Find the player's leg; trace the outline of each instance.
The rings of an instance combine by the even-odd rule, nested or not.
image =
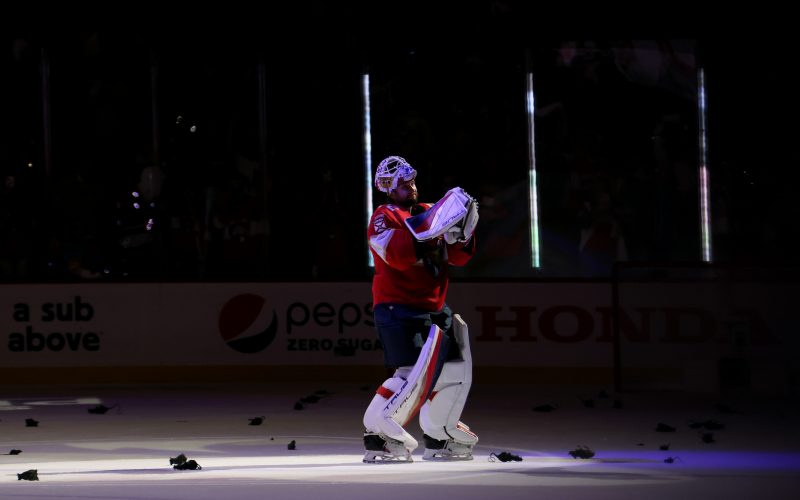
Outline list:
[[[469,335],[467,325],[459,315],[454,315],[453,320],[453,335],[461,359],[449,359],[444,364],[440,375],[427,401],[420,410],[420,424],[424,432],[425,450],[423,458],[431,460],[472,460],[472,451],[479,438],[460,419],[472,383],[472,361],[469,343]]]
[[[413,367],[401,367],[394,372],[393,376],[382,383],[377,390],[363,417],[363,421],[365,429],[364,436],[365,455],[363,461],[370,463],[388,461],[412,461],[411,452],[418,447],[418,442],[398,423],[393,419],[385,417],[384,410],[389,400],[407,381]]]
[[[405,317],[406,312],[397,307],[387,310],[376,308],[376,323],[379,335],[384,346],[384,353],[387,366],[401,366],[378,389],[364,416],[365,435],[364,440],[366,451],[364,462],[395,461],[411,461],[411,453],[418,445],[417,441],[402,427],[416,415],[429,396],[439,374],[447,351],[447,340],[438,327],[430,326],[424,343],[420,330],[430,323],[429,317],[422,315]],[[387,320],[387,314],[391,316],[392,320]]]

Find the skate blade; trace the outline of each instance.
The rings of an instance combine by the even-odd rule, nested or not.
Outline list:
[[[406,456],[401,456],[367,452],[364,456],[362,460],[363,463],[378,464],[403,463],[412,463],[413,459],[410,455]]]
[[[451,454],[443,453],[437,450],[426,450],[423,456],[423,460],[432,461],[467,461],[475,459],[472,454],[467,454],[455,455]]]

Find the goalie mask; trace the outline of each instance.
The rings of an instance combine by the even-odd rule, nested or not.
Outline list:
[[[400,181],[406,182],[415,179],[417,174],[416,170],[403,158],[398,156],[391,156],[384,159],[377,167],[375,177],[375,187],[382,192],[389,194],[395,189]]]

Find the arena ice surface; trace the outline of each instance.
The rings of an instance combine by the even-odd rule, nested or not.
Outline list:
[[[475,383],[464,416],[481,436],[473,462],[422,462],[420,449],[410,464],[362,464],[361,418],[364,405],[373,394],[356,384],[225,385],[57,387],[4,387],[0,396],[0,454],[15,448],[23,451],[18,455],[0,455],[0,498],[140,498],[203,499],[236,498],[422,498],[441,495],[450,498],[644,498],[648,499],[701,498],[794,498],[800,482],[800,438],[796,431],[798,412],[789,399],[743,395],[725,400],[740,413],[723,415],[713,408],[720,396],[676,393],[612,395],[625,402],[623,409],[613,409],[612,400],[594,397],[603,387],[492,385]],[[689,423],[711,419],[724,423],[713,444],[704,444]],[[173,471],[168,459],[182,453],[201,464],[202,470]],[[293,403],[321,388],[331,393],[297,411]],[[581,445],[589,446],[596,454],[591,460],[572,459],[567,452]],[[505,450],[523,457],[521,462],[490,462],[489,455]],[[17,481],[17,474],[29,469],[38,469],[39,482]],[[89,414],[87,410],[99,404],[120,405],[103,415]],[[531,407],[548,401],[558,408],[550,413],[532,412]],[[674,433],[654,432],[658,421],[677,427]],[[416,421],[406,426],[415,437],[422,438]],[[254,416],[265,416],[262,426],[247,425]],[[580,399],[594,398],[596,408],[584,408]],[[25,418],[39,419],[39,427],[26,428]],[[297,450],[286,449],[292,439],[297,442]],[[668,457],[678,458],[671,464],[663,462]],[[669,442],[668,452],[657,449]]]

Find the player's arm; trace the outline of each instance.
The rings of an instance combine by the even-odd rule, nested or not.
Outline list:
[[[465,265],[472,257],[475,252],[475,237],[474,232],[479,218],[478,213],[478,202],[470,196],[467,205],[467,213],[460,223],[453,227],[443,236],[448,245],[448,249],[449,261],[452,265],[459,266]]]
[[[458,266],[463,266],[475,255],[475,237],[473,234],[467,242],[457,242],[452,244],[448,244],[448,261],[451,265]]]
[[[406,269],[416,263],[418,258],[415,246],[415,240],[399,218],[389,209],[385,207],[379,207],[372,217],[368,231],[368,239],[370,247],[378,257],[390,266],[401,270]]]

